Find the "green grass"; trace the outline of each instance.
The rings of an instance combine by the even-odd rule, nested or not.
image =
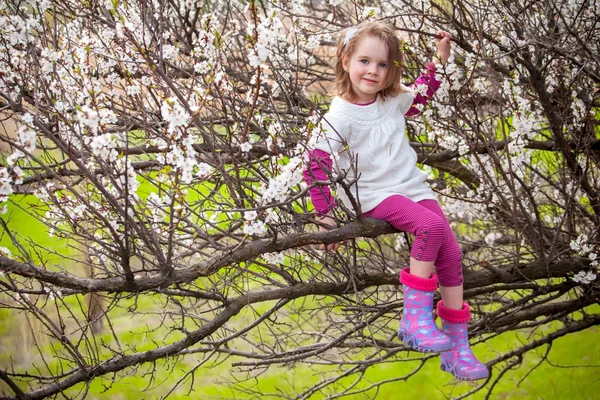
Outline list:
[[[595,399],[600,391],[597,356],[600,352],[598,340],[599,328],[592,328],[556,340],[547,359],[558,367],[543,363],[525,378],[526,373],[537,365],[545,351],[545,347],[525,355],[521,367],[508,372],[494,389],[491,398],[506,399]],[[221,357],[210,361],[196,371],[193,384],[189,379],[169,397],[174,399],[253,398],[257,396],[234,391],[229,382],[255,376],[239,386],[249,389],[260,390],[271,395],[260,396],[265,399],[278,398],[301,392],[311,385],[318,383],[323,375],[336,372],[337,367],[297,363],[293,366],[279,365],[264,371],[243,372],[232,367],[233,362],[243,361],[236,356],[225,360]],[[125,370],[116,375],[97,378],[89,384],[90,399],[154,399],[165,395],[186,373],[200,364],[204,356],[200,354],[146,364],[135,370]],[[182,339],[183,333],[163,327],[147,333],[149,327],[157,325],[155,317],[133,316],[126,310],[135,304],[140,311],[152,311],[165,306],[157,296],[140,296],[136,299],[122,299],[109,315],[120,342],[125,347],[130,346],[137,351],[146,351]],[[439,370],[439,358],[435,357],[425,363],[419,372],[407,380],[390,383],[364,393],[345,397],[349,399],[377,398],[382,399],[412,398],[445,399],[460,395],[474,388],[473,383],[457,383],[447,374]],[[13,203],[4,218],[13,231],[52,251],[66,248],[64,241],[48,237],[44,226]],[[417,366],[417,362],[399,362],[402,358],[415,356],[410,353],[400,353],[396,359],[367,369],[363,381],[357,388],[366,388],[373,382],[379,382],[408,374]],[[482,360],[487,361],[523,342],[532,340],[525,333],[509,332],[475,347],[474,351]],[[17,311],[0,308],[0,320],[13,322],[0,324],[0,332],[5,348],[21,348],[18,319],[22,318]],[[229,327],[242,327],[255,320],[254,310],[246,309],[228,323]],[[324,299],[300,299],[287,318],[298,320],[297,307],[318,307]],[[69,296],[65,300],[67,306],[75,311],[78,319],[83,315],[79,303],[84,301],[80,296]],[[14,253],[16,249],[6,234],[0,240],[0,245],[11,249]],[[271,302],[252,306],[256,312],[264,312],[275,303]],[[111,333],[105,333],[96,339],[115,345]],[[0,367],[7,368],[11,353],[0,356]],[[51,354],[54,343],[47,340],[44,346],[44,353]],[[54,371],[60,367],[60,360],[54,357],[49,368]],[[86,384],[81,384],[67,392],[73,396],[84,388]],[[323,393],[314,395],[310,399],[324,399],[329,392],[327,388]],[[149,374],[155,368],[156,381],[149,382]],[[19,205],[26,207],[27,198],[17,198]],[[594,306],[587,311],[598,313],[600,307]],[[342,381],[346,384],[354,382],[355,376]],[[469,398],[482,399],[486,396],[481,393]],[[12,393],[0,386],[0,393]],[[186,328],[194,329],[194,324],[190,322]],[[34,368],[21,365],[33,373]],[[193,391],[187,396],[191,384]],[[109,354],[107,350],[102,350],[104,355]],[[497,367],[492,373],[499,374]]]
[[[508,372],[494,390],[491,398],[506,399],[570,399],[574,400],[595,399],[600,386],[597,367],[593,368],[599,348],[597,342],[598,328],[593,328],[586,331],[570,335],[556,340],[547,360],[560,367],[542,364],[526,377],[527,372],[537,365],[546,349],[530,353],[524,357],[522,367]],[[425,363],[418,373],[407,380],[390,383],[382,386],[377,393],[374,389],[364,394],[358,394],[346,397],[359,399],[366,398],[388,399],[407,398],[445,399],[461,395],[473,388],[475,384],[455,381],[449,375],[439,370],[439,358],[435,357]],[[288,395],[298,393],[311,384],[317,383],[321,374],[333,368],[297,365],[294,369],[282,366],[274,368],[241,386],[259,389],[267,394],[261,398],[283,398],[283,393]],[[191,398],[256,398],[255,396],[236,393],[224,382],[231,371],[231,363],[240,360],[232,358],[216,367],[203,368],[197,372]],[[101,380],[93,381],[91,388],[92,398],[136,398],[148,383],[138,375],[121,378],[111,389],[104,393]],[[362,387],[368,386],[368,381],[376,382],[395,378],[409,373],[417,366],[418,362],[403,363],[393,362],[378,365],[367,370]],[[489,360],[498,352],[510,348],[521,335],[511,333],[475,347],[476,354],[484,360]],[[196,362],[186,360],[180,362],[158,386],[145,392],[142,398],[156,398],[164,394],[184,373],[184,367],[192,368]],[[186,394],[190,386],[189,382],[171,396],[175,400],[189,398]],[[310,399],[325,399],[328,392],[314,395]],[[468,398],[485,399],[485,393],[479,393]],[[245,377],[245,373],[234,373],[238,379]],[[401,357],[410,355],[405,352]]]

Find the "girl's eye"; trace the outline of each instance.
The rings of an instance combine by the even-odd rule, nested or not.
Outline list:
[[[385,63],[381,63],[378,65],[382,68],[386,68],[387,66],[387,64]]]
[[[360,62],[366,65],[367,63],[368,65],[368,60],[364,59],[360,60]]]

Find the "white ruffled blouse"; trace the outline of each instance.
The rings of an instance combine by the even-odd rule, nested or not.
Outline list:
[[[428,175],[416,166],[417,154],[411,147],[407,138],[404,114],[408,111],[413,103],[413,92],[404,92],[383,102],[379,96],[374,103],[367,105],[355,105],[337,96],[333,99],[329,111],[324,117],[324,136],[318,139],[314,147],[333,155],[333,166],[338,174],[345,174],[345,182],[353,182],[358,176],[358,181],[350,187],[351,194],[359,202],[362,213],[372,210],[389,196],[396,194],[403,195],[416,202],[427,199],[435,199],[434,192],[424,183]],[[353,210],[350,200],[342,188],[338,186],[337,195],[347,208]]]

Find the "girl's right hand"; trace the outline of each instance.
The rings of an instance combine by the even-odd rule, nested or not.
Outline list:
[[[446,63],[450,55],[451,51],[451,42],[452,36],[450,33],[443,31],[438,31],[437,34],[438,38],[435,39],[436,46],[438,50],[438,54],[437,57],[442,64]]]
[[[328,214],[320,218],[319,220],[321,224],[319,227],[319,232],[325,232],[335,228],[336,227],[335,220]],[[337,251],[339,247],[339,243],[329,243],[326,248],[324,244],[320,245],[319,250],[330,250]]]

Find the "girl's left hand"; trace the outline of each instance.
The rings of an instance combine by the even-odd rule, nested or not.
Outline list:
[[[435,38],[435,42],[438,50],[438,54],[437,56],[441,63],[444,64],[446,63],[450,55],[451,48],[451,44],[450,40],[452,39],[452,35],[450,33],[443,31],[438,31],[436,35],[442,38]]]

